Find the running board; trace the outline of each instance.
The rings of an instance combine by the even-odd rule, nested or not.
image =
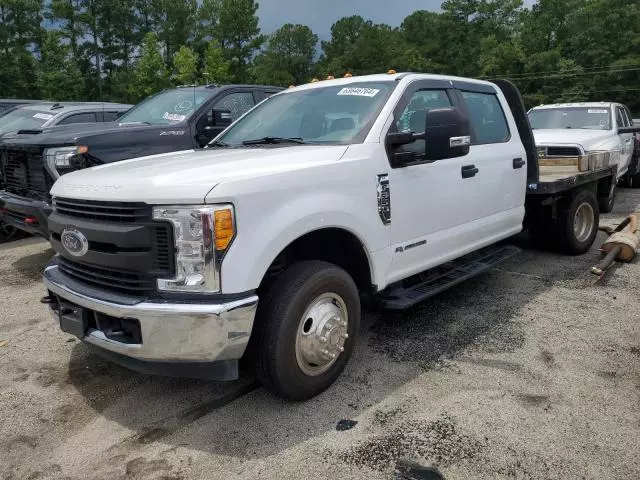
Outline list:
[[[389,286],[376,297],[376,303],[381,309],[400,310],[409,308],[449,288],[488,270],[509,258],[521,252],[519,248],[509,245],[492,246],[482,249],[396,283]]]

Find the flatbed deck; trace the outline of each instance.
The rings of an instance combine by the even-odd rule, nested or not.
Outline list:
[[[611,165],[606,167],[584,172],[579,172],[577,167],[567,166],[541,166],[540,170],[538,182],[530,182],[527,186],[527,195],[546,195],[560,193],[571,189],[577,186],[587,184],[611,176],[615,177],[617,165]]]

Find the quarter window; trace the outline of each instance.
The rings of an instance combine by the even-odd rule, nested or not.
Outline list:
[[[510,134],[506,119],[504,113],[496,95],[492,94],[473,92],[465,92],[461,92],[466,104],[469,113],[470,121],[473,131],[472,144],[483,144],[500,143],[508,141]]]

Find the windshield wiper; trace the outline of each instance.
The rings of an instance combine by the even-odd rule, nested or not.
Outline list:
[[[213,141],[207,144],[206,147],[230,147],[231,145],[222,141],[216,140],[218,141]]]
[[[152,123],[147,121],[135,121],[131,122],[119,122],[120,125],[152,125]]]
[[[252,145],[275,144],[293,143],[296,144],[304,144],[306,143],[302,138],[298,137],[292,137],[288,138],[280,137],[271,137],[267,136],[259,139],[250,140],[241,142],[244,145]]]

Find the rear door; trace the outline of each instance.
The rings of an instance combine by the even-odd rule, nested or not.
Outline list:
[[[510,111],[503,108],[506,102],[501,102],[497,92],[491,87],[479,85],[460,85],[459,93],[467,110],[471,129],[471,146],[470,151],[473,156],[474,162],[479,171],[475,194],[484,201],[472,204],[472,220],[483,218],[495,217],[497,233],[502,230],[509,230],[522,224],[526,191],[527,172],[526,163],[526,154]]]

